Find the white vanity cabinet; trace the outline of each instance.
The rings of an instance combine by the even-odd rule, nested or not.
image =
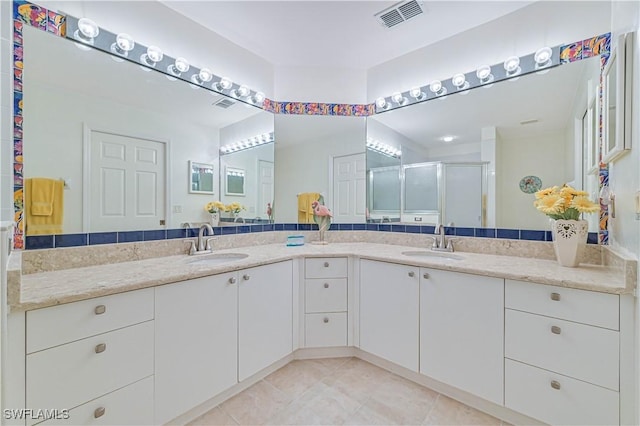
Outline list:
[[[439,270],[422,268],[420,272],[420,373],[500,405],[503,405],[503,369],[504,365],[503,344],[504,320],[504,279]]]
[[[247,269],[239,273],[238,284],[239,295],[238,330],[238,380],[242,381],[291,353],[293,348],[293,261],[286,261],[278,263]]]
[[[418,372],[419,350],[419,268],[416,267],[362,259],[360,263],[360,308],[360,349],[373,354],[414,371]]]
[[[236,384],[237,380],[238,345],[237,340],[238,308],[238,297],[237,272],[233,272],[161,286],[155,289],[155,399],[155,424],[164,424]]]
[[[620,424],[620,299],[618,295],[600,293],[510,280],[506,280],[505,299],[505,403],[507,407],[550,424]]]
[[[30,409],[68,409],[70,418],[58,422],[68,424],[116,424],[129,418],[136,419],[139,424],[153,424],[153,389],[148,385],[153,382],[154,366],[154,330],[153,289],[146,289],[30,311],[26,313],[26,407]],[[40,420],[28,419],[27,424],[34,424]],[[130,395],[126,398],[118,397],[123,394]]]
[[[305,317],[305,347],[334,347],[347,345],[347,328],[348,260],[345,256],[337,258],[305,258],[304,301]]]

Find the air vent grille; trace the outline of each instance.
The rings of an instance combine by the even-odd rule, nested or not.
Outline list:
[[[385,27],[390,28],[406,21],[407,20],[424,13],[420,3],[415,0],[405,2],[401,2],[374,15]]]
[[[236,102],[232,100],[227,98],[224,98],[218,101],[219,102],[214,103],[215,106],[226,109],[236,104]]]

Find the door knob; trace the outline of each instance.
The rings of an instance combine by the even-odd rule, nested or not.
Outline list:
[[[415,276],[415,272],[412,271],[408,273],[409,278],[410,277],[414,277]]]
[[[329,262],[324,262],[324,267],[329,267]]]
[[[248,280],[250,279],[250,275],[246,274],[244,274],[243,277],[244,280]]]
[[[236,278],[234,277],[230,277],[228,281],[230,285],[231,284],[235,284],[236,282]]]
[[[325,289],[329,288],[329,283],[324,283],[324,287]]]

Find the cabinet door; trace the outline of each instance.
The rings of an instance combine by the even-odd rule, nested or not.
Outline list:
[[[504,281],[501,279],[439,270],[421,269],[420,308],[420,372],[435,379],[499,404],[503,404],[503,356],[504,312]]]
[[[164,424],[237,383],[237,298],[238,294],[237,273],[231,273],[201,278],[156,288],[155,303],[155,323],[156,329],[155,352],[155,424]]]
[[[293,274],[292,261],[278,263],[249,269],[239,272],[239,347],[238,381],[242,381],[292,352],[293,316]]]
[[[415,371],[418,371],[419,319],[419,268],[408,266],[365,260],[361,260],[360,265],[360,348],[363,350]]]

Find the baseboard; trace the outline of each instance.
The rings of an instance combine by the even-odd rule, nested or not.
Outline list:
[[[305,359],[336,358],[349,357],[353,357],[358,349],[354,347],[346,347],[341,347],[310,348],[302,348],[297,350],[293,353],[294,359],[304,360]]]

